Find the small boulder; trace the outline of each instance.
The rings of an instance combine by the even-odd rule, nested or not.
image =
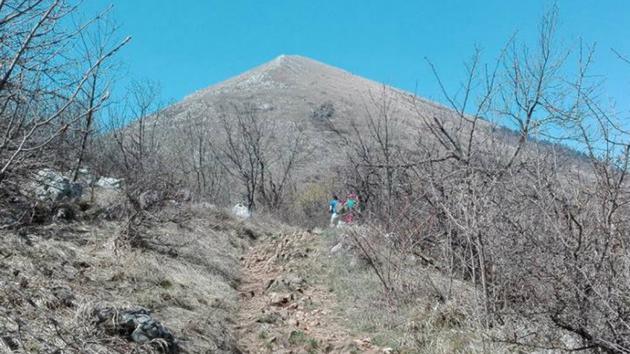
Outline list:
[[[286,305],[292,300],[292,296],[287,294],[276,293],[272,293],[270,297],[270,304],[276,306],[284,306]]]
[[[238,218],[243,219],[247,219],[251,217],[251,213],[249,209],[244,205],[241,203],[237,203],[232,209],[232,214]]]
[[[17,339],[7,335],[0,337],[0,338],[7,348],[12,351],[16,351],[20,348],[20,344],[17,340]]]
[[[58,207],[57,208],[55,213],[54,220],[61,221],[71,221],[75,219],[77,214],[77,213],[75,209],[72,205],[66,204]]]
[[[41,200],[51,201],[55,202],[65,199],[71,199],[78,198],[82,195],[83,189],[80,183],[71,182],[68,178],[57,172],[51,169],[44,169],[37,172],[34,178],[33,191],[36,197]]]
[[[574,350],[577,350],[580,346],[581,345],[580,340],[577,336],[570,334],[564,334],[560,339],[566,348]]]
[[[122,310],[118,310],[110,307],[96,309],[94,313],[97,325],[105,327],[111,334],[117,334],[125,336],[132,341],[138,343],[145,343],[155,339],[163,339],[167,346],[170,353],[178,352],[179,347],[171,331],[164,326],[158,321],[152,318],[150,311],[144,308],[140,307]]]
[[[332,255],[336,254],[337,253],[343,249],[343,244],[344,243],[340,242],[331,248],[330,253]]]
[[[263,103],[259,105],[259,109],[262,111],[272,111],[274,110],[274,106],[270,103]]]
[[[102,188],[107,189],[120,189],[122,186],[123,181],[124,180],[111,177],[100,177],[96,183],[95,185]]]

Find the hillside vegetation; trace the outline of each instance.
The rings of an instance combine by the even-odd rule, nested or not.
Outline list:
[[[129,237],[126,222],[108,221],[76,221],[69,223],[63,221],[3,233],[0,304],[1,303],[0,352],[67,352],[100,353],[165,350],[169,352],[187,351],[196,352],[232,353],[237,351],[237,339],[231,330],[238,307],[239,257],[258,234],[215,207],[193,206],[172,206],[151,214],[142,223],[132,226],[142,239],[135,242],[124,241]],[[128,340],[137,326],[124,324],[126,311],[146,312],[165,328],[152,342],[135,344]],[[147,327],[145,333],[152,334],[151,329]]]
[[[630,353],[630,209],[630,190],[627,178],[630,142],[623,115],[603,104],[604,91],[589,70],[596,51],[583,43],[570,50],[557,45],[557,8],[540,19],[538,39],[530,44],[513,37],[491,63],[478,51],[466,62],[462,87],[444,88],[438,64],[428,62],[443,93],[447,107],[300,56],[283,56],[164,108],[156,84],[136,83],[127,90],[124,102],[108,102],[116,71],[113,58],[130,40],[118,34],[105,13],[77,24],[74,1],[8,0],[0,3],[0,56],[0,292],[0,350],[7,352],[194,352],[339,352],[405,353],[559,352]],[[364,209],[355,223],[327,230],[326,204],[332,193],[361,195]],[[230,207],[243,202],[237,214]]]

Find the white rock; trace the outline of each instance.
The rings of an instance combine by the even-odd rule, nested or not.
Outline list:
[[[567,348],[572,349],[576,349],[582,346],[580,342],[580,338],[575,335],[571,334],[566,334],[562,336],[561,340],[562,342]]]
[[[274,109],[273,105],[269,103],[264,103],[259,106],[259,108],[260,110],[265,111],[270,111]]]
[[[331,248],[330,253],[333,254],[334,254],[340,251],[343,247],[343,243],[340,242]]]
[[[251,213],[248,208],[241,203],[237,203],[232,209],[232,214],[237,217],[243,219],[247,219],[251,217]]]
[[[82,186],[78,183],[71,182],[68,178],[64,176],[60,173],[50,169],[44,169],[37,172],[33,186],[33,191],[36,197],[41,200],[59,201],[65,198],[76,198],[81,196],[82,192]]]
[[[96,186],[107,189],[119,189],[122,185],[123,180],[111,177],[102,177],[96,182]]]

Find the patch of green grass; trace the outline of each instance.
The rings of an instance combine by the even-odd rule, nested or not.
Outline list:
[[[330,239],[334,238],[337,234],[337,230],[333,229],[326,229],[322,231],[320,235],[324,238],[326,239]]]
[[[292,345],[299,345],[304,344],[307,340],[307,336],[303,331],[297,330],[293,330],[289,335],[288,342]]]
[[[309,341],[308,342],[309,352],[313,351],[314,353],[319,347],[319,341],[315,339],[311,338],[307,340]]]
[[[320,306],[319,305],[314,303],[312,300],[307,298],[303,300],[302,307],[303,310],[310,311],[320,308]]]
[[[258,334],[258,338],[262,340],[263,340],[267,339],[268,335],[267,331],[263,330]]]
[[[292,345],[297,345],[302,346],[303,344],[305,350],[309,353],[317,353],[320,347],[320,343],[317,339],[309,337],[307,334],[302,331],[298,330],[294,330],[289,334],[288,342]]]
[[[399,342],[399,338],[397,338],[390,333],[386,332],[383,334],[375,334],[372,338],[372,343],[378,346],[392,348],[394,352],[398,353],[399,352],[406,353],[410,351],[404,351]]]
[[[369,335],[377,338],[381,346],[393,347],[400,347],[400,343],[409,341],[408,334],[404,328],[411,309],[398,307],[393,309],[387,304],[382,286],[374,272],[364,264],[356,260],[353,255],[345,252],[331,256],[329,250],[338,242],[338,230],[331,229],[322,232],[322,242],[317,263],[326,264],[326,267],[320,267],[317,276],[327,289],[334,293],[338,303],[332,310],[337,313],[339,318],[345,318],[344,326],[356,335]]]
[[[169,289],[173,287],[173,283],[167,279],[164,279],[160,281],[158,285],[163,288],[165,289]]]

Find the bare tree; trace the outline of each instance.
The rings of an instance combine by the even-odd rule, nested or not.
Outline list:
[[[89,155],[90,164],[97,173],[123,178],[127,196],[131,204],[136,208],[140,207],[139,197],[145,192],[155,193],[160,201],[176,192],[175,190],[179,185],[178,175],[171,166],[170,154],[162,148],[165,134],[161,119],[163,115],[159,88],[154,82],[133,82],[129,89],[127,99],[116,105],[107,106],[106,115],[100,118],[104,125],[103,131],[93,145]]]
[[[178,166],[183,179],[187,181],[186,183],[198,198],[206,198],[216,203],[221,204],[227,202],[229,192],[228,179],[224,170],[211,150],[212,131],[205,121],[196,120],[192,115],[188,115],[186,120],[179,123],[175,126],[179,131],[178,136],[183,138],[178,139],[179,141],[173,143],[176,156],[174,163]]]
[[[79,125],[80,140],[77,155],[77,160],[74,167],[71,180],[76,181],[79,175],[79,171],[83,163],[90,137],[95,134],[94,126],[95,116],[100,109],[103,103],[109,98],[109,94],[111,90],[111,79],[107,77],[109,71],[113,71],[113,65],[109,63],[96,63],[107,51],[114,39],[118,28],[108,20],[104,20],[95,24],[94,28],[90,33],[80,32],[80,41],[85,63],[88,67],[94,68],[90,73],[86,83],[86,87],[81,90],[83,106],[86,112],[83,119]],[[105,17],[104,12],[99,16]]]
[[[399,94],[384,85],[380,91],[370,93],[367,101],[364,105],[364,124],[352,119],[349,121],[347,131],[335,125],[331,119],[326,120],[327,128],[335,133],[337,138],[341,140],[346,157],[346,164],[345,179],[349,189],[359,192],[365,201],[377,206],[371,210],[389,226],[393,220],[395,200],[408,192],[410,187],[407,172],[409,168],[405,148],[405,137],[402,131],[404,127],[399,114],[394,108]]]
[[[275,211],[281,204],[288,187],[292,182],[292,175],[308,152],[308,145],[302,132],[298,127],[288,126],[281,129],[270,120],[263,117],[252,104],[245,104],[241,107],[235,105],[228,109],[222,109],[218,118],[221,139],[209,142],[216,159],[229,174],[241,181],[245,191],[245,197],[248,208],[255,209],[259,201],[265,207]]]
[[[361,161],[371,177],[382,182],[372,184],[390,197],[388,176],[393,176],[395,186],[412,185],[406,197],[399,198],[392,216],[409,215],[413,223],[397,217],[379,234],[386,233],[387,242],[368,236],[354,238],[363,256],[369,258],[388,295],[408,289],[394,273],[404,271],[406,255],[411,253],[452,279],[466,280],[472,284],[481,328],[493,328],[512,322],[527,323],[525,327],[496,340],[540,348],[581,350],[590,349],[613,353],[630,352],[628,292],[627,248],[630,226],[628,218],[629,189],[627,179],[630,136],[609,110],[603,109],[597,100],[600,85],[588,74],[594,50],[581,44],[573,51],[557,49],[555,35],[557,10],[553,9],[542,19],[536,47],[521,46],[513,37],[491,65],[483,65],[481,52],[477,50],[466,66],[466,79],[455,95],[451,95],[441,80],[436,66],[429,62],[452,110],[430,110],[415,100],[416,114],[427,134],[419,134],[414,152],[397,151],[394,143],[388,159],[385,127],[389,118],[381,114],[376,122],[369,122],[371,134],[354,132],[355,142],[348,147],[358,167]],[[580,347],[567,348],[556,339],[564,333],[570,333],[581,341]],[[452,294],[449,289],[439,289],[440,298],[447,300]],[[578,153],[559,143],[567,143],[583,152]]]
[[[493,71],[477,71],[477,54],[469,67],[469,79],[463,89],[463,98],[447,97],[459,119],[455,123],[420,114],[433,136],[454,159],[432,167],[436,171],[428,175],[422,171],[415,171],[429,184],[427,200],[436,210],[446,237],[447,259],[461,262],[462,277],[471,279],[480,290],[480,304],[485,316],[482,323],[489,327],[515,315],[570,332],[582,339],[585,348],[596,348],[608,352],[628,352],[627,306],[618,296],[626,291],[627,280],[622,280],[626,231],[625,219],[620,217],[626,203],[627,137],[618,130],[593,99],[597,84],[588,83],[588,70],[594,51],[587,49],[572,53],[556,50],[554,36],[557,12],[553,10],[543,18],[537,48],[520,47],[512,40]],[[569,149],[539,142],[531,143],[534,138],[570,140],[587,151],[587,159],[568,153]],[[515,128],[515,133],[500,136],[504,142],[491,135],[494,129],[486,123],[481,124],[481,117]],[[545,330],[540,328],[529,340],[515,340],[520,344],[552,346],[545,338]],[[480,78],[482,88],[477,107],[466,108],[476,78]],[[576,58],[577,75],[573,78],[566,77],[567,58]],[[603,139],[597,143],[591,134],[597,131]]]
[[[73,44],[80,40],[82,34],[90,30],[93,25],[101,20],[100,15],[73,28],[58,25],[76,11],[76,7],[63,0],[51,1],[33,0],[31,1],[3,1],[0,5],[0,47],[0,60],[3,64],[0,69],[0,126],[2,139],[0,143],[0,183],[26,159],[33,158],[58,137],[63,134],[75,123],[84,118],[95,110],[97,101],[93,102],[93,108],[86,110],[77,109],[83,91],[110,57],[130,40],[127,38],[115,44],[104,46],[93,52],[90,65],[82,66],[80,58],[73,50]]]

